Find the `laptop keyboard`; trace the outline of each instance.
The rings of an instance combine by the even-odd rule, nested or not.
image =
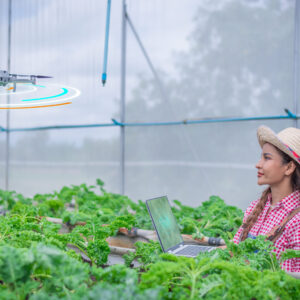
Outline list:
[[[182,255],[197,256],[198,253],[207,251],[215,247],[203,246],[196,246],[190,245],[179,251],[174,254],[177,255]]]

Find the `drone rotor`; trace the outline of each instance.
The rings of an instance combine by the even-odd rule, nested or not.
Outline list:
[[[10,76],[15,77],[23,77],[38,78],[54,78],[50,76],[38,75],[26,75],[20,74],[22,75],[16,74],[9,74]]]

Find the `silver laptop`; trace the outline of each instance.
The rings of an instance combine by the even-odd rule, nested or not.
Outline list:
[[[157,233],[158,238],[163,251],[165,252],[174,254],[180,256],[195,257],[201,252],[210,251],[216,248],[210,246],[192,245],[188,245],[184,244],[178,225],[174,216],[171,209],[167,196],[163,196],[157,198],[146,200],[146,204],[147,208],[152,220],[153,225]]]

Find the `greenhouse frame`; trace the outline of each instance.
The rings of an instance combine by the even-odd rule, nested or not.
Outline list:
[[[297,147],[299,122],[300,74],[300,0],[187,0],[140,1],[128,0],[44,0],[2,0],[0,4],[0,220],[0,299],[100,299],[157,299],[296,299],[300,293],[300,236],[298,188],[295,183],[292,194],[279,193],[280,204],[296,199],[292,210],[268,221],[276,199],[271,179],[262,179],[261,161],[265,157],[261,132],[276,136],[290,164],[300,161]],[[194,246],[198,255],[176,256],[175,246]],[[283,130],[292,126],[296,137],[290,143],[284,137]]]

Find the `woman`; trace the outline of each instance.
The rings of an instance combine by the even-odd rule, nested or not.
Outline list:
[[[239,229],[234,238],[235,243],[245,240],[247,237],[254,238],[258,235],[266,235],[270,240],[274,242],[276,256],[279,260],[281,252],[289,249],[300,250],[300,129],[294,128],[287,128],[280,132],[276,135],[271,129],[265,126],[258,127],[257,135],[259,143],[262,148],[262,153],[261,158],[255,167],[258,169],[258,185],[268,185],[267,189],[263,191],[261,198],[251,203],[245,213],[242,226]],[[300,272],[300,258],[293,258],[283,262],[282,268],[289,272]]]

